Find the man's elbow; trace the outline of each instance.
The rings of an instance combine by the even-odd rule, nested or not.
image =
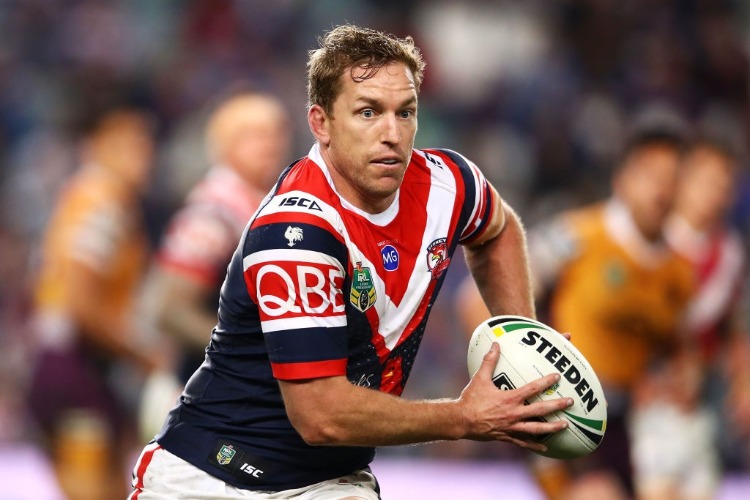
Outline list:
[[[313,446],[330,446],[343,444],[344,441],[341,429],[333,423],[332,419],[319,416],[294,416],[290,415],[289,417],[293,426],[305,442],[307,444]]]

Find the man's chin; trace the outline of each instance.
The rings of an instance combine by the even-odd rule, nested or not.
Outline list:
[[[397,192],[401,184],[401,182],[394,179],[389,182],[380,182],[372,188],[371,194],[375,197],[383,199],[393,195]]]

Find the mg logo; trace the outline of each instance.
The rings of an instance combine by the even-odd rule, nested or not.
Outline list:
[[[386,271],[394,271],[398,269],[399,263],[399,255],[397,250],[391,245],[386,245],[381,249],[381,253],[383,260],[383,264]]]

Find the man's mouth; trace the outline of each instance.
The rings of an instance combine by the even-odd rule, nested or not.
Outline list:
[[[400,158],[394,157],[383,157],[381,158],[377,158],[372,161],[372,163],[374,163],[389,166],[393,166],[401,164],[401,162]]]

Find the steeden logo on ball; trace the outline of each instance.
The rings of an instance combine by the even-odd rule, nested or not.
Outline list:
[[[467,357],[469,372],[473,376],[493,342],[500,344],[501,356],[493,374],[494,385],[503,390],[512,390],[551,373],[558,372],[561,376],[560,381],[536,396],[536,400],[570,397],[575,403],[569,408],[546,415],[542,420],[562,419],[569,423],[569,428],[556,433],[536,436],[538,442],[544,442],[548,449],[543,455],[555,458],[575,458],[589,454],[599,446],[605,433],[607,414],[604,394],[597,376],[586,359],[575,346],[552,328],[533,319],[516,316],[498,316],[489,319],[477,326],[472,336]]]

